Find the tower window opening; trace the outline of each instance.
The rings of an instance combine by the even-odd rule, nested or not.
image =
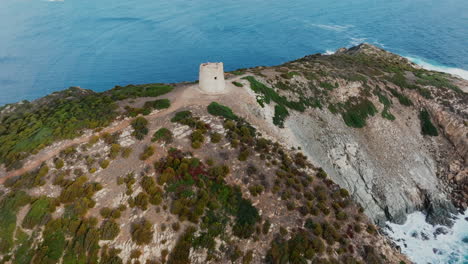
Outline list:
[[[214,77],[215,80],[217,80],[217,77]]]

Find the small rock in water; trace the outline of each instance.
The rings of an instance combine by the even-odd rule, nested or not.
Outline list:
[[[419,238],[419,236],[417,232],[414,232],[410,235],[415,238]]]
[[[449,230],[443,227],[440,227],[436,228],[436,229],[434,233],[434,236],[437,237],[439,235],[444,234],[444,235],[449,233]]]
[[[433,253],[437,255],[442,255],[443,254],[442,251],[438,250],[440,249],[433,248]]]
[[[463,242],[468,244],[468,237],[464,237],[462,240]]]
[[[422,240],[429,240],[429,236],[426,234],[422,232],[421,231],[421,236]]]

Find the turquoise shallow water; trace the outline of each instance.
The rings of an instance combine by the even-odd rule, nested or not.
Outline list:
[[[100,91],[119,85],[155,82],[174,82],[196,80],[199,63],[207,61],[224,61],[227,70],[258,65],[273,65],[314,53],[332,51],[340,47],[354,45],[364,41],[376,44],[399,54],[448,68],[468,69],[468,3],[464,0],[435,1],[431,0],[350,0],[346,1],[312,0],[220,0],[143,0],[127,1],[105,0],[72,0],[56,1],[34,0],[1,0],[0,8],[0,105],[24,99],[30,100],[73,85]]]

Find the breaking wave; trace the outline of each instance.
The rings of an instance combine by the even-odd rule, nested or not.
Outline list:
[[[408,256],[410,260],[418,264],[449,264],[468,263],[468,210],[463,214],[458,215],[452,228],[437,225],[433,226],[429,224],[425,221],[426,216],[420,212],[416,212],[409,215],[406,222],[402,225],[387,222],[387,227],[385,231],[388,235],[397,245],[401,247],[402,252]]]
[[[420,58],[408,56],[404,57],[406,58],[412,62],[424,68],[424,69],[436,71],[443,72],[455,75],[460,77],[461,78],[468,80],[468,70],[457,68],[450,67],[429,62],[426,60]]]
[[[344,31],[353,26],[349,25],[338,25],[320,24],[309,24],[310,26],[315,27],[322,29],[331,31],[340,32]]]

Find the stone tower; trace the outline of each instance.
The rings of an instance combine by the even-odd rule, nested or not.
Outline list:
[[[202,91],[206,93],[217,94],[225,92],[225,81],[224,76],[223,63],[204,63],[200,65],[199,80],[199,86]]]

